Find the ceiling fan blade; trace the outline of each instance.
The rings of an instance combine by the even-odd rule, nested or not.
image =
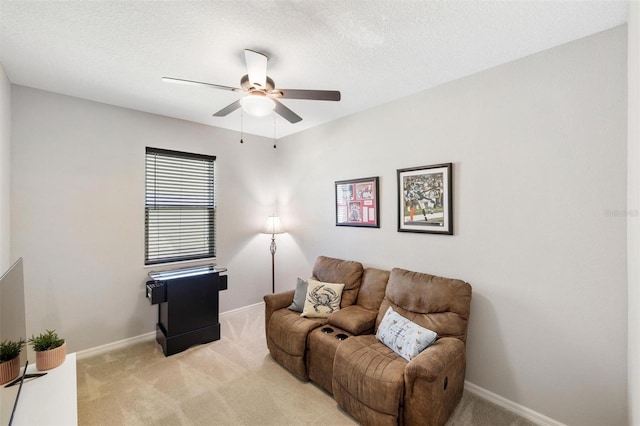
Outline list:
[[[260,89],[264,89],[266,87],[267,67],[267,62],[268,58],[262,54],[245,48],[244,52],[250,83],[256,86]]]
[[[226,107],[217,112],[212,115],[215,117],[223,117],[234,111],[239,108],[240,108],[241,104],[241,102],[240,104],[241,99],[239,99]]]
[[[302,118],[295,113],[276,99],[272,99],[275,103],[275,109],[274,107],[275,112],[282,116],[284,118],[291,123],[294,124],[302,120]]]
[[[189,85],[202,85],[212,87],[218,89],[232,91],[242,91],[242,89],[226,86],[209,83],[194,81],[174,78],[168,77],[162,77],[162,81],[172,83],[182,84]]]
[[[330,101],[341,101],[341,95],[340,91],[312,90],[284,89],[279,88],[275,91],[279,91],[282,95],[281,94],[280,98],[293,99],[319,100]]]

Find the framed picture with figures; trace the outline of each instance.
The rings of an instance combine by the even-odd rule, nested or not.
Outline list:
[[[452,163],[401,169],[397,170],[398,192],[398,232],[405,232],[430,233],[453,235],[452,183]]]
[[[336,181],[335,184],[336,226],[372,227],[379,228],[379,204],[378,177]]]

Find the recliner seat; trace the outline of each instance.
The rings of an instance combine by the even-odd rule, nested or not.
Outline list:
[[[268,348],[273,358],[300,379],[305,381],[309,379],[306,364],[307,338],[311,331],[327,323],[328,319],[320,318],[304,318],[297,312],[291,311],[287,308],[293,300],[294,290],[289,292],[265,296],[265,329]],[[360,262],[350,261],[321,256],[315,262],[312,273],[312,278],[319,281],[344,284],[341,301],[341,309],[351,305],[356,301],[364,268]]]
[[[445,423],[462,397],[466,364],[465,345],[471,298],[471,285],[460,280],[450,279],[394,268],[391,272],[386,289],[385,297],[380,306],[376,322],[376,331],[389,305],[402,316],[438,334],[438,340],[409,362],[382,343],[373,335],[354,336],[346,340],[337,348],[334,361],[332,386],[335,399],[339,406],[365,425],[441,425]]]

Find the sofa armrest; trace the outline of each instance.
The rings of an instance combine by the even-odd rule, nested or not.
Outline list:
[[[265,304],[266,309],[272,312],[276,310],[288,307],[293,301],[295,290],[291,290],[285,292],[272,294],[268,294],[263,297]]]
[[[456,362],[460,357],[465,355],[465,346],[463,342],[456,338],[441,338],[432,345],[424,350],[409,363],[405,369],[405,384],[411,387],[416,379],[422,379],[432,383],[438,379],[448,368],[451,364]]]
[[[366,334],[372,332],[374,328],[376,318],[378,312],[369,310],[357,305],[350,305],[335,312],[328,317],[329,324],[347,331],[354,335]]]
[[[287,308],[293,301],[295,290],[291,290],[289,291],[280,293],[272,294],[268,294],[263,297],[265,304],[265,330],[266,336],[268,339],[268,326],[271,316],[275,311],[280,309]]]
[[[405,384],[403,417],[406,424],[420,424],[426,426],[439,426],[445,424],[461,398],[463,393],[466,365],[465,346],[463,342],[456,338],[447,337],[440,339],[417,356],[406,365],[404,375]]]

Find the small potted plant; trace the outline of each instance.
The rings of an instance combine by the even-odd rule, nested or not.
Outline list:
[[[60,338],[54,330],[46,330],[46,332],[36,336],[32,336],[28,341],[36,353],[36,366],[38,370],[42,371],[54,368],[62,364],[66,357],[66,343],[64,339]]]
[[[24,347],[25,343],[24,339],[20,339],[19,341],[15,341],[5,340],[0,343],[0,386],[14,379],[19,375],[20,369],[20,363],[19,356],[23,347]]]

